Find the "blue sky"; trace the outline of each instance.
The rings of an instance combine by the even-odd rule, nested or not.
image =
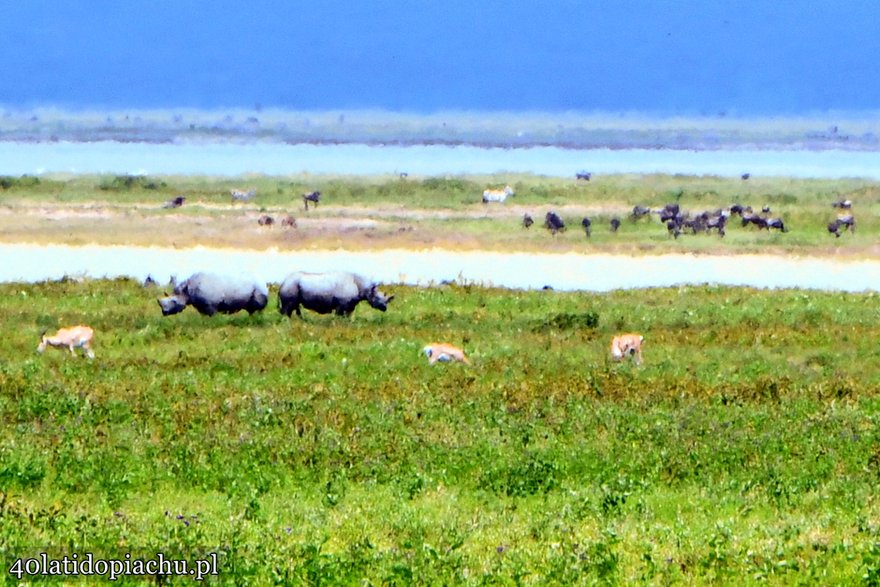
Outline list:
[[[75,108],[274,107],[301,110],[374,108],[410,112],[457,110],[645,112],[662,115],[765,115],[880,110],[880,3],[873,0],[768,1],[764,0],[718,1],[626,0],[536,2],[380,0],[369,3],[335,1],[301,2],[180,1],[32,0],[0,4],[4,33],[0,38],[1,104],[8,106],[52,105]]]

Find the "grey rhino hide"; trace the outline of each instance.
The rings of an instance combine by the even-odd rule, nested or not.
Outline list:
[[[268,288],[251,277],[228,276],[199,272],[176,286],[173,295],[158,300],[164,316],[174,314],[182,311],[187,305],[191,305],[202,314],[211,316],[218,312],[223,313],[234,313],[245,309],[250,314],[264,309],[268,302]]]
[[[279,311],[289,317],[294,310],[301,317],[300,306],[321,314],[335,312],[339,315],[350,315],[361,301],[366,301],[374,308],[384,312],[393,296],[387,296],[379,290],[377,285],[356,274],[345,272],[312,273],[302,272],[294,272],[287,276],[281,285],[279,292]]]

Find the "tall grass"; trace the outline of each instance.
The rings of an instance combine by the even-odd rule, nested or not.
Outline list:
[[[192,558],[219,551],[223,583],[389,584],[753,583],[873,583],[880,572],[880,514],[875,489],[880,471],[877,430],[878,399],[877,300],[876,295],[691,287],[590,294],[512,291],[457,285],[420,289],[394,286],[395,300],[385,314],[361,306],[350,320],[307,314],[304,320],[282,318],[271,306],[264,314],[204,318],[191,310],[162,319],[152,291],[127,280],[2,285],[0,297],[5,333],[0,372],[0,550],[6,561],[42,550],[150,556],[157,551]],[[96,328],[94,362],[56,352],[35,355],[39,331],[82,322]],[[606,349],[612,333],[637,330],[646,337],[644,366],[610,363]],[[428,365],[419,349],[433,339],[464,346],[475,365]]]

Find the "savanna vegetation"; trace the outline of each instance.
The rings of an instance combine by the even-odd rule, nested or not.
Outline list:
[[[261,176],[230,178],[180,176],[162,177],[128,176],[60,176],[0,177],[0,241],[72,244],[114,244],[267,248],[341,248],[352,249],[419,248],[618,253],[768,253],[866,257],[876,255],[880,212],[880,183],[857,179],[833,180],[750,177],[747,181],[736,178],[654,175],[594,175],[591,181],[519,175],[433,177]],[[752,206],[756,212],[769,205],[772,216],[781,217],[790,232],[766,231],[753,226],[742,228],[737,217],[731,220],[725,238],[703,234],[672,239],[656,214],[637,220],[630,218],[634,205],[658,208],[677,202],[683,210],[698,214],[738,203]],[[836,238],[825,228],[838,212],[830,204],[840,199],[851,199],[858,229]],[[510,184],[517,193],[502,204],[480,204],[482,190]],[[541,226],[547,211],[556,211],[567,224],[567,230],[553,237]],[[322,192],[321,205],[306,212],[300,195],[316,190]],[[232,202],[229,189],[256,189],[256,198],[247,202]],[[186,199],[182,208],[162,208],[163,203],[180,195]],[[592,220],[592,235],[588,240],[580,226],[585,215]],[[537,223],[528,230],[522,227],[523,214],[530,214]],[[610,233],[609,223],[616,216],[623,221],[618,233]],[[282,227],[280,221],[289,215],[296,219],[296,228]],[[257,221],[265,214],[276,220],[272,226],[260,226]]]
[[[0,366],[0,552],[5,562],[41,551],[153,557],[156,552],[193,559],[218,552],[221,584],[470,584],[474,585],[665,584],[880,584],[880,412],[880,326],[877,295],[700,287],[621,291],[605,294],[509,291],[460,285],[425,288],[394,287],[395,300],[385,314],[360,306],[351,319],[307,314],[304,320],[282,318],[271,306],[263,314],[203,317],[191,310],[162,319],[153,291],[127,280],[0,285],[4,333]],[[42,357],[34,353],[41,330],[85,322],[96,330],[94,361],[50,349]],[[646,336],[644,365],[609,363],[609,337],[620,331],[638,331]],[[464,347],[474,363],[428,366],[420,347],[435,339]],[[98,192],[74,189],[78,182],[41,182],[39,188],[59,201],[90,201]],[[827,194],[820,181],[796,186],[814,194],[814,212],[826,211]],[[381,189],[401,183],[361,184],[377,203]],[[857,201],[866,205],[875,188],[854,183],[845,190],[865,190]],[[142,202],[148,192],[122,191],[121,201]],[[544,196],[519,187],[522,200],[537,204]],[[449,206],[462,209],[470,184]],[[161,581],[179,585],[191,579],[165,578]]]

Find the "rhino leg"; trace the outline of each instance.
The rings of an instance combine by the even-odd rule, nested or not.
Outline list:
[[[249,314],[252,314],[265,308],[268,302],[268,298],[260,292],[255,292],[250,299],[246,308]]]
[[[336,314],[340,316],[350,316],[353,312],[359,301],[358,299],[357,301],[345,303],[341,303],[337,306],[336,310]]]
[[[212,304],[207,304],[201,303],[199,304],[193,304],[197,311],[202,314],[211,317],[217,312],[217,308]]]
[[[300,308],[299,304],[295,302],[281,301],[279,309],[281,314],[286,316],[290,318],[293,311],[295,310],[298,316],[301,316]]]

